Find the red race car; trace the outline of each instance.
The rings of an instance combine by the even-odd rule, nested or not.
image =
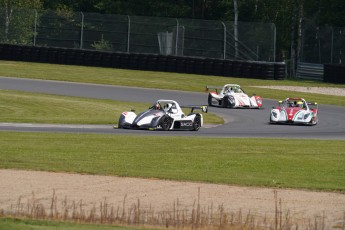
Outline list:
[[[279,123],[295,124],[316,125],[318,122],[318,104],[315,102],[307,102],[302,98],[287,98],[283,101],[279,101],[279,106],[273,107],[270,113],[270,124]]]

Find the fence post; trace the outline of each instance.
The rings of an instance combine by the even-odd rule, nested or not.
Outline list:
[[[83,12],[80,12],[81,16],[81,28],[80,35],[81,33],[80,38],[80,49],[84,48],[83,47],[83,35],[84,21],[84,16]]]
[[[128,28],[127,43],[127,53],[129,53],[130,46],[129,41],[130,43],[130,17],[128,14],[127,18],[128,16]]]
[[[334,34],[334,30],[332,26],[332,30],[331,45],[331,63],[333,63],[333,48]]]
[[[224,30],[224,37],[223,41],[224,39],[223,52],[223,59],[226,59],[226,34],[227,30],[226,32],[226,26],[223,21],[220,22],[222,23]]]
[[[34,35],[33,46],[37,45],[36,44],[36,40],[37,30],[37,19],[38,17],[37,10],[33,10],[35,11],[35,16],[34,31]]]
[[[275,62],[276,54],[276,28],[275,24],[273,24],[274,28],[274,37],[273,52],[273,62]]]
[[[178,45],[178,41],[179,29],[179,25],[178,18],[176,18],[176,24],[177,22],[176,27],[176,33],[175,48],[175,56],[177,56],[178,48],[177,49]]]

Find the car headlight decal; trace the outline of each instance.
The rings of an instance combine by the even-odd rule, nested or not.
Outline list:
[[[276,119],[277,117],[277,113],[276,112],[272,112],[272,114]]]

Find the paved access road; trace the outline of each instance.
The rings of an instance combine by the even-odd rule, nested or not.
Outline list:
[[[90,125],[84,125],[80,126],[72,125],[62,125],[12,124],[0,123],[0,130],[34,131],[61,132],[76,132],[99,133],[125,134],[183,136],[218,137],[248,137],[271,138],[321,139],[326,139],[345,140],[345,107],[326,105],[319,105],[319,124],[314,126],[268,125],[270,108],[278,103],[273,100],[264,100],[264,109],[227,109],[210,107],[209,111],[217,114],[221,116],[226,120],[226,124],[214,127],[206,127],[201,129],[197,132],[185,131],[177,131],[165,132],[161,131],[129,130],[115,129],[110,125],[102,125],[98,126]],[[64,82],[0,77],[0,90],[14,90],[72,96],[91,98],[120,100],[124,101],[153,103],[156,99],[173,99],[184,105],[196,105],[207,104],[207,93],[186,92],[180,91],[149,89],[115,86]],[[295,93],[292,97],[298,97]]]

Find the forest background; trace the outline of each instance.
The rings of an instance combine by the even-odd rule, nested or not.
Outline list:
[[[302,26],[304,22],[315,27],[327,25],[333,27],[345,27],[345,0],[0,0],[0,8],[5,9],[6,13],[1,17],[7,17],[14,9],[20,8],[52,10],[60,12],[71,12],[75,11],[90,12],[105,14],[133,15],[144,16],[168,17],[179,18],[191,18],[209,20],[255,22],[275,23],[276,28],[276,52],[277,60],[282,60],[292,59],[298,61],[300,56],[302,41]]]

